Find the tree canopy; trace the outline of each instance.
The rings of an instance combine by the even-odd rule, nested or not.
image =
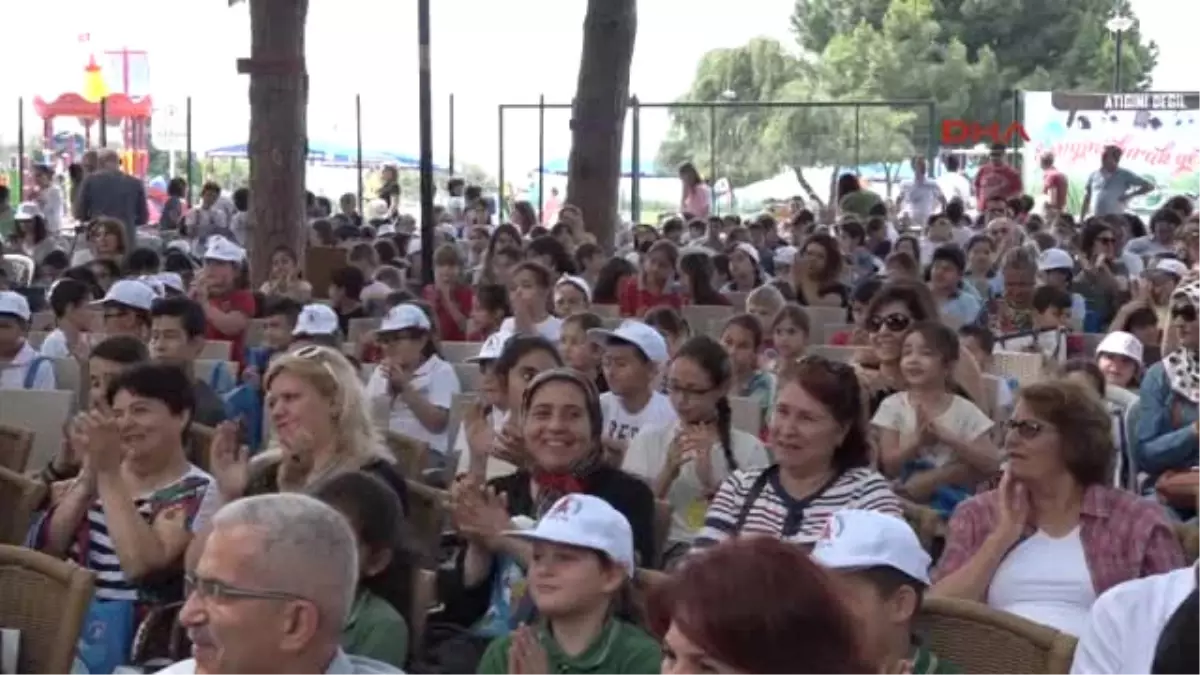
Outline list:
[[[896,164],[913,155],[936,153],[935,131],[943,118],[1013,119],[1014,90],[1107,91],[1111,89],[1115,67],[1115,43],[1104,24],[1113,15],[1114,4],[1095,0],[1060,0],[1051,4],[1033,0],[796,0],[791,26],[797,43],[790,45],[758,37],[742,47],[710,50],[698,65],[691,88],[680,100],[687,101],[911,101],[910,105],[707,109],[673,109],[672,126],[658,153],[660,166],[692,160],[706,177],[728,177],[735,185],[769,177],[785,167]],[[1141,38],[1135,16],[1126,0],[1118,0],[1114,9],[1136,20],[1125,35],[1121,66],[1123,90],[1146,90],[1157,57],[1157,47]]]

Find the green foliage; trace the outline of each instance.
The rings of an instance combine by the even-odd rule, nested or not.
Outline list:
[[[674,110],[671,128],[657,155],[661,165],[670,166],[690,159],[708,176],[728,176],[736,186],[768,177],[786,166],[848,167],[857,164],[897,164],[912,155],[936,152],[935,130],[945,118],[1013,119],[1013,90],[1111,90],[1116,46],[1104,24],[1112,15],[1115,3],[1092,0],[1061,0],[1052,3],[1022,0],[797,0],[791,22],[800,51],[794,53],[777,41],[758,38],[739,48],[711,50],[701,61],[685,101],[719,101],[728,89],[741,101],[934,101],[934,116],[927,105],[856,108],[852,106],[717,110],[717,133],[712,134],[708,110]],[[1157,55],[1155,44],[1143,42],[1136,22],[1124,36],[1121,79],[1125,90],[1145,89]],[[1132,17],[1127,0],[1116,0],[1115,9]],[[710,159],[715,141],[717,158],[715,170]]]

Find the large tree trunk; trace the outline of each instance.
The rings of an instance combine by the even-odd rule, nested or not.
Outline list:
[[[250,127],[249,136],[249,254],[253,287],[261,284],[269,274],[271,253],[279,246],[288,246],[303,260],[307,229],[305,201],[305,176],[307,145],[306,121],[308,82],[304,61],[305,26],[309,0],[250,0],[251,38],[251,56],[246,68],[249,72]]]
[[[636,0],[588,0],[577,89],[572,112],[572,147],[569,164],[567,200],[580,208],[587,228],[605,250],[613,250],[615,229],[619,218],[619,194],[624,126],[629,95],[630,72],[636,33]]]

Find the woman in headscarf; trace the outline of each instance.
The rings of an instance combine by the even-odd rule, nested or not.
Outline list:
[[[515,473],[488,481],[486,487],[468,478],[460,479],[451,489],[452,515],[466,546],[456,554],[453,566],[439,571],[439,596],[445,604],[442,620],[467,628],[467,633],[435,651],[445,672],[474,672],[476,661],[491,638],[508,633],[530,617],[532,606],[525,594],[525,572],[533,551],[528,543],[502,534],[542,517],[558,499],[570,493],[589,494],[607,501],[630,522],[638,565],[647,566],[655,562],[654,522],[656,502],[647,483],[602,462],[602,413],[597,390],[592,382],[573,369],[558,368],[539,373],[525,388],[520,413],[510,415],[508,423],[523,440],[525,463]]]
[[[1170,304],[1171,330],[1175,331],[1176,349],[1168,353],[1146,372],[1140,388],[1140,414],[1136,428],[1138,442],[1135,450],[1138,470],[1145,472],[1158,481],[1159,494],[1183,513],[1194,513],[1196,502],[1196,473],[1187,470],[1196,468],[1198,461],[1198,437],[1200,430],[1200,412],[1196,406],[1200,401],[1200,358],[1197,353],[1200,342],[1200,329],[1197,322],[1197,310],[1200,305],[1200,281],[1193,280],[1178,287],[1172,295]],[[1185,470],[1183,485],[1190,485],[1191,494],[1169,495],[1167,487],[1169,473]]]

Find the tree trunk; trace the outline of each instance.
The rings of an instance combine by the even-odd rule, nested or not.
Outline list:
[[[249,69],[250,128],[249,133],[249,260],[253,286],[258,287],[269,275],[271,254],[279,246],[288,246],[303,262],[307,231],[305,200],[305,176],[307,145],[306,123],[308,79],[304,63],[305,26],[309,0],[249,0],[251,27],[251,47]]]
[[[569,163],[567,200],[580,208],[586,226],[604,250],[613,250],[615,228],[619,218],[619,194],[624,126],[629,95],[630,72],[636,33],[636,0],[588,0],[577,88],[572,113],[572,147]]]
[[[815,203],[817,210],[823,209],[825,206],[822,200],[809,183],[801,168],[795,167],[791,167],[798,183],[805,192],[810,200]]]

